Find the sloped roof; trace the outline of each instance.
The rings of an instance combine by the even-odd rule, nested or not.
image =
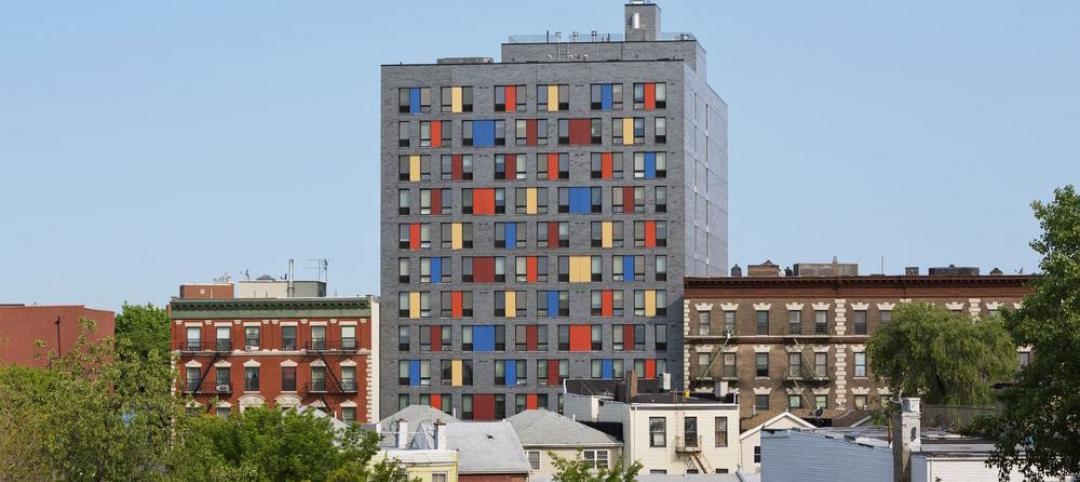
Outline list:
[[[619,444],[614,438],[600,431],[575,421],[560,414],[543,409],[535,409],[521,412],[507,419],[514,429],[520,441],[523,446],[576,446],[615,445]]]
[[[531,468],[521,444],[512,425],[503,419],[502,421],[486,422],[473,421],[454,423],[447,430],[447,448],[459,450],[459,465],[458,469],[460,474],[527,474]]]
[[[783,420],[787,420],[793,426],[811,429],[815,428],[814,425],[788,411],[785,411],[773,417],[759,425],[742,433],[739,438],[742,440],[764,429],[770,428],[774,425]]]
[[[451,415],[429,406],[425,405],[411,405],[386,417],[379,421],[379,425],[383,431],[392,431],[396,430],[395,421],[404,420],[408,425],[410,431],[414,431],[423,422],[433,423],[436,420],[441,420],[445,423],[452,423],[461,421]]]

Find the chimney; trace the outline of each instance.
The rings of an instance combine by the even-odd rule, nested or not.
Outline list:
[[[901,410],[899,414],[894,416],[892,440],[893,447],[893,460],[894,464],[893,475],[894,482],[911,482],[911,453],[921,451],[920,398],[901,398]]]
[[[731,268],[730,273],[730,277],[737,278],[741,278],[743,274],[742,272],[742,268],[737,264],[736,264]]]
[[[434,422],[434,435],[435,449],[442,450],[446,450],[447,440],[447,424],[440,419],[439,419]]]
[[[635,371],[631,370],[627,372],[626,380],[627,378],[626,402],[628,403],[633,401],[637,397],[638,393],[638,379]]]
[[[398,420],[397,425],[397,448],[404,449],[408,447],[408,423],[404,420]]]
[[[625,7],[625,41],[654,41],[658,40],[660,32],[660,9],[657,4],[650,3],[645,0],[629,0]]]

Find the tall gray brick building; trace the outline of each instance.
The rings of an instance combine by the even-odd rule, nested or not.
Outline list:
[[[692,35],[661,33],[659,6],[640,1],[625,5],[625,35],[579,34],[512,38],[502,46],[502,62],[481,58],[439,59],[436,63],[382,66],[381,382],[383,414],[408,404],[429,404],[467,419],[504,418],[529,407],[561,408],[561,381],[568,377],[613,378],[631,369],[647,379],[671,372],[675,387],[682,382],[682,284],[684,276],[720,276],[727,264],[727,106],[706,82],[705,51]]]

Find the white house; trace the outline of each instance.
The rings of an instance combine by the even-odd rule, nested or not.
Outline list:
[[[747,473],[758,473],[761,469],[761,432],[765,429],[779,429],[792,428],[813,429],[814,425],[789,412],[785,411],[757,426],[740,434],[740,464],[739,471]]]

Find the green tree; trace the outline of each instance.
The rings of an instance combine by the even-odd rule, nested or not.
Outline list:
[[[981,433],[996,440],[998,449],[990,461],[1005,473],[1017,468],[1030,480],[1041,480],[1044,475],[1058,476],[1080,472],[1080,357],[1076,354],[1080,341],[1080,197],[1072,185],[1055,190],[1054,200],[1046,204],[1037,201],[1031,205],[1044,233],[1030,244],[1042,257],[1040,265],[1042,275],[1033,281],[1033,293],[1025,299],[1020,310],[1005,312],[1006,325],[1019,345],[1032,347],[1034,356],[1029,365],[1018,373],[1015,383],[1002,394],[1003,412],[999,416],[983,420],[976,425]]]
[[[636,461],[628,467],[623,467],[623,461],[620,457],[610,468],[593,469],[582,457],[580,451],[574,459],[564,458],[549,452],[551,458],[556,469],[556,473],[553,478],[553,482],[633,482],[642,468],[642,464]]]
[[[156,351],[160,358],[167,360],[170,352],[170,322],[169,317],[165,310],[149,304],[144,306],[125,304],[115,320],[115,337],[123,346],[128,347],[144,359],[148,358],[151,351]]]
[[[992,399],[991,384],[1009,380],[1014,373],[1016,361],[1015,346],[999,317],[976,321],[966,316],[954,314],[942,307],[924,303],[906,303],[894,311],[893,321],[880,327],[868,343],[867,351],[875,379],[884,380],[894,392],[921,396],[927,404],[973,405],[990,403]]]
[[[342,430],[334,429],[328,417],[315,417],[311,411],[281,410],[266,408],[250,408],[241,413],[224,418],[203,415],[188,417],[180,431],[182,440],[171,457],[168,472],[175,481],[272,481],[387,482],[408,480],[405,470],[393,461],[377,459],[379,436],[354,425]]]

